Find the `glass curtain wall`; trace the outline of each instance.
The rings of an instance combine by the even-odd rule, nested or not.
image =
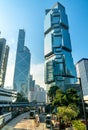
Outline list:
[[[75,67],[73,62],[72,53],[71,42],[70,38],[68,22],[67,15],[66,15],[64,6],[59,3],[56,3],[51,9],[47,9],[45,12],[44,30],[44,48],[45,66],[45,71],[44,75],[45,83],[47,87],[47,91],[51,86],[55,85],[64,90],[66,90],[65,84],[71,84],[75,83],[76,79],[70,78],[65,78],[66,75],[72,76],[76,76],[76,72]]]
[[[31,56],[30,51],[25,45],[24,47],[25,37],[25,31],[21,29],[22,30],[19,30],[18,44],[17,49],[16,60],[15,65],[14,78],[13,85],[15,90],[17,90],[17,92],[21,93],[26,98],[28,98],[29,84],[30,67],[30,60]]]

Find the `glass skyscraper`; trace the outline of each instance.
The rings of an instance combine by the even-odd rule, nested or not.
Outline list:
[[[46,9],[45,13],[44,30],[44,48],[45,66],[45,72],[44,76],[46,87],[47,85],[47,90],[52,86],[57,86],[63,90],[65,91],[67,88],[66,89],[67,84],[74,84],[76,80],[75,78],[70,78],[76,76],[76,70],[73,62],[72,53],[71,43],[69,31],[69,27],[68,22],[67,15],[66,15],[64,6],[57,2],[51,9]],[[66,87],[65,85],[66,83]]]
[[[14,78],[13,85],[15,90],[18,90],[16,91],[24,95],[24,97],[28,99],[29,86],[29,82],[30,68],[30,60],[31,56],[30,51],[25,45],[24,47],[25,37],[25,31],[22,29],[19,30],[18,43],[16,56],[15,69],[14,74]]]
[[[4,38],[0,38],[0,87],[4,87],[4,85],[6,73],[7,64],[8,60],[9,51],[9,47],[10,46],[6,45],[6,40]]]

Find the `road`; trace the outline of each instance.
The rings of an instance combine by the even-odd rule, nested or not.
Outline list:
[[[41,117],[40,117],[42,121],[39,125],[40,126],[36,126],[34,119],[29,119],[29,112],[22,114],[12,120],[8,123],[7,122],[6,126],[5,126],[0,130],[48,130],[50,129],[46,129],[46,127],[44,121],[44,115],[42,116],[41,114]]]

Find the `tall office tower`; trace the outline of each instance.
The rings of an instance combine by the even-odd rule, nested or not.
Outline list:
[[[16,56],[15,69],[14,74],[14,78],[13,85],[15,90],[18,90],[16,91],[24,95],[24,97],[28,99],[29,86],[29,82],[30,68],[30,60],[31,56],[30,51],[25,45],[24,47],[25,37],[25,31],[22,29],[19,30],[18,43]]]
[[[44,31],[44,48],[45,66],[45,73],[44,77],[47,90],[52,86],[57,86],[61,89],[65,91],[67,88],[65,87],[67,86],[70,87],[70,85],[69,86],[67,85],[65,86],[65,84],[69,84],[74,84],[76,79],[74,78],[70,78],[76,76],[76,72],[75,67],[73,62],[72,53],[71,43],[70,38],[69,29],[67,16],[65,12],[65,8],[59,3],[57,2],[51,9],[47,9],[45,12],[45,16]]]
[[[34,91],[35,87],[35,80],[33,80],[33,76],[31,75],[30,74],[29,83],[29,91]]]
[[[9,49],[8,45],[6,45],[6,40],[4,38],[0,38],[0,87],[4,87],[5,78],[6,74],[6,71],[8,59]]]
[[[87,95],[88,97],[88,59],[87,58],[83,58],[76,63],[77,77],[80,77],[81,79],[82,87],[83,91],[83,95],[86,96]]]

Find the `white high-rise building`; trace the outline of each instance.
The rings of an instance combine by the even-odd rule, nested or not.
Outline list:
[[[6,39],[4,38],[0,38],[0,87],[4,87],[5,78],[6,74],[7,65],[9,52],[9,47],[10,46],[6,45]]]
[[[82,86],[83,92],[84,97],[85,96],[88,95],[88,59],[87,58],[83,58],[76,63],[77,77],[80,77],[81,79]]]

